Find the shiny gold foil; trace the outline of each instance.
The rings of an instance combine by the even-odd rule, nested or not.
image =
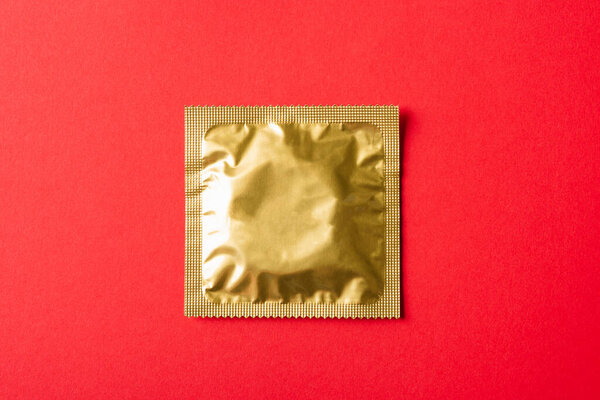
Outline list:
[[[319,106],[315,107],[187,107],[186,115],[186,316],[400,317],[399,202],[399,165],[398,108],[391,106]]]

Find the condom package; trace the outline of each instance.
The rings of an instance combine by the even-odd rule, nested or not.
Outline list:
[[[185,107],[186,143],[185,154],[186,196],[185,285],[185,312],[186,316],[279,317],[396,318],[401,317],[400,256],[400,159],[399,111],[397,106],[300,106],[212,107]]]

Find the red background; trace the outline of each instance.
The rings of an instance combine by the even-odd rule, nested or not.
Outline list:
[[[282,5],[278,1],[245,3],[63,1],[54,5],[6,1],[0,11],[0,358],[0,398],[130,397],[221,398],[598,398],[600,394],[600,273],[600,2],[490,2],[370,2],[346,4],[340,0]],[[184,104],[398,104],[409,116],[404,149],[403,202],[403,267],[405,320],[187,319],[183,314],[184,240]]]

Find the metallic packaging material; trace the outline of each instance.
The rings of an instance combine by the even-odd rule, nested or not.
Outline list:
[[[216,303],[259,302],[374,303],[384,286],[384,165],[383,142],[379,129],[369,124],[283,124],[271,123],[215,125],[207,131],[204,138],[202,211],[203,225],[202,248],[202,283],[205,296]]]
[[[288,107],[186,107],[186,316],[400,317],[399,145],[398,108],[391,106],[294,106]]]

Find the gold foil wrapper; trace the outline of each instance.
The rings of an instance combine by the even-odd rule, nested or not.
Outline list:
[[[399,110],[394,106],[290,106],[286,107],[186,107],[186,235],[185,314],[191,316],[299,317],[401,317],[400,263]]]

